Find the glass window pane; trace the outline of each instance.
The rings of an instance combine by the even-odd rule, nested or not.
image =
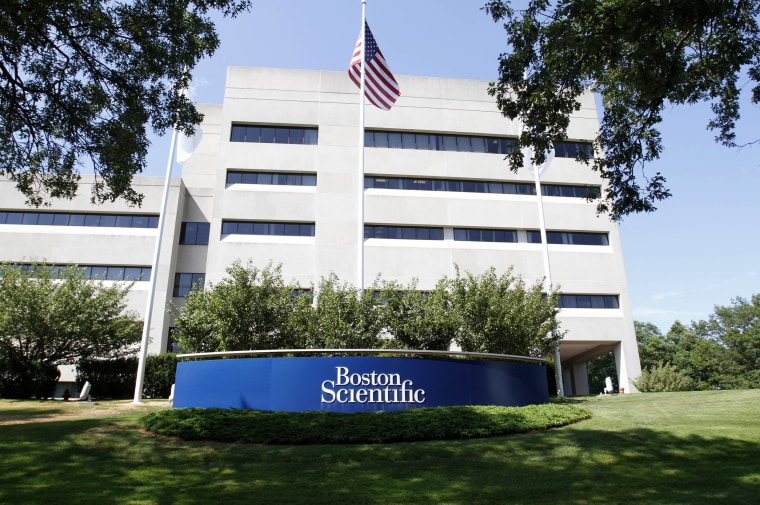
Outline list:
[[[483,137],[471,137],[470,141],[471,145],[471,151],[474,152],[482,153],[486,152],[486,139]]]
[[[68,225],[71,226],[82,226],[84,225],[85,215],[83,214],[70,214],[69,217]]]
[[[456,136],[450,135],[442,135],[443,145],[443,150],[448,151],[457,151],[457,140]]]
[[[284,225],[284,235],[289,236],[299,236],[300,232],[300,228],[299,224],[295,223],[287,223],[285,224]]]
[[[435,148],[434,138],[431,138],[431,135],[427,134],[415,134],[415,141],[417,149],[430,150],[434,150]],[[433,141],[431,145],[431,140]]]
[[[269,225],[266,223],[253,223],[252,231],[250,233],[258,235],[268,235],[269,233]]]
[[[613,295],[605,295],[604,298],[605,304],[605,308],[608,308],[615,309],[619,308],[619,300],[617,296]]]
[[[457,150],[464,152],[472,152],[471,140],[470,136],[457,136]]]
[[[397,133],[388,133],[388,147],[391,148],[402,148],[401,134]]]
[[[374,146],[377,147],[386,148],[390,147],[388,133],[383,131],[374,132]]]
[[[147,216],[135,215],[132,220],[132,227],[135,228],[147,228],[148,226],[148,220]]]
[[[232,184],[241,183],[242,181],[242,174],[238,172],[228,172],[227,174],[227,178],[226,183],[228,184]]]
[[[416,149],[415,134],[411,133],[402,133],[402,147],[405,149]]]
[[[230,141],[235,142],[245,142],[246,128],[247,127],[239,125],[232,125]]]
[[[116,216],[114,215],[101,215],[100,222],[100,226],[103,227],[115,227],[116,225]]]
[[[269,185],[273,184],[273,174],[269,173],[259,173],[257,179],[257,184],[262,184]]]
[[[527,233],[528,243],[541,243],[541,236],[540,231],[536,231],[529,230]]]
[[[240,234],[254,234],[255,227],[254,223],[248,222],[237,222],[237,228],[235,233]]]
[[[288,144],[290,139],[291,128],[275,128],[275,143]],[[295,143],[302,143],[303,135],[301,130],[294,128],[294,140],[300,136],[301,142],[292,142]]]
[[[274,235],[281,236],[285,235],[285,224],[283,223],[270,223],[269,225],[270,235]]]
[[[255,173],[249,173],[251,172],[247,173],[242,173],[241,176],[241,182],[244,184],[257,184],[258,182],[258,178],[259,174]]]
[[[142,281],[146,279],[142,279],[142,267],[124,267],[124,280],[131,281],[141,280]]]
[[[37,213],[33,212],[24,212],[22,218],[21,224],[31,225],[35,225],[37,224],[39,215]]]
[[[272,127],[261,127],[261,132],[260,143],[273,143],[275,140],[275,129]]]
[[[499,140],[495,138],[487,138],[486,140],[486,144],[487,152],[492,153],[499,153],[500,151],[499,152],[500,147]]]
[[[455,228],[454,231],[454,240],[457,241],[463,241],[467,240],[467,231],[464,229],[459,229]]]
[[[52,213],[41,213],[38,217],[38,225],[52,225],[55,215]],[[0,218],[0,222],[2,222],[2,218]]]
[[[237,223],[231,222],[223,222],[222,225],[222,234],[232,234],[236,233],[237,227]]]
[[[304,144],[314,145],[318,144],[318,129],[311,128],[304,131]]]
[[[124,279],[124,267],[119,267],[113,266],[107,268],[106,279],[111,280],[119,281]]]
[[[94,279],[106,279],[107,275],[107,270],[108,270],[106,266],[93,266],[87,268],[90,268],[90,277]]]
[[[441,228],[432,228],[430,232],[430,239],[433,240],[443,240],[443,229]]]
[[[96,214],[89,214],[85,216],[84,223],[85,226],[92,226],[96,227],[100,225],[100,215]]]
[[[148,219],[148,228],[158,228],[159,216],[149,216]]]
[[[120,227],[132,227],[133,216],[129,215],[117,215],[116,218],[115,222],[115,226]]]
[[[196,223],[196,239],[195,244],[203,245],[207,245],[209,242],[210,227],[210,223]]]
[[[316,186],[317,176],[312,174],[307,174],[309,175],[303,175],[302,178],[302,184],[305,186]]]

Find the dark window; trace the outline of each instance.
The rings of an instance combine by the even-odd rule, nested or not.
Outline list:
[[[313,145],[317,144],[318,132],[317,128],[301,127],[293,128],[289,127],[267,126],[259,126],[237,125],[233,124],[231,129],[230,142],[264,143],[293,144],[309,144]]]
[[[557,307],[564,308],[578,308],[601,309],[619,309],[619,299],[617,295],[594,295],[572,294],[562,294]]]
[[[179,244],[187,245],[208,245],[210,224],[205,222],[184,222],[181,224]]]
[[[433,227],[390,226],[374,225],[365,225],[364,230],[364,238],[371,238],[398,239],[411,240],[443,240],[443,228]]]
[[[365,176],[364,188],[383,189],[393,189],[482,193],[501,194],[535,195],[535,183],[521,182],[509,182],[437,179],[429,179],[377,176]],[[542,192],[543,196],[553,196],[577,198],[585,198],[590,195],[598,196],[600,187],[550,184],[542,184]]]
[[[274,185],[311,186],[316,186],[316,174],[273,172],[251,172],[229,171],[228,170],[226,184],[251,184]]]
[[[503,137],[498,137],[440,134],[430,134],[413,132],[365,131],[365,147],[450,151],[507,154],[515,139]]]
[[[610,245],[608,243],[608,235],[604,233],[578,232],[567,232],[547,231],[547,242],[550,244],[587,245],[604,246]]]
[[[315,227],[314,223],[288,223],[266,222],[236,221],[224,221],[222,224],[222,234],[268,235],[287,236],[315,236]]]
[[[517,230],[483,229],[460,228],[454,228],[454,241],[497,242],[517,242]]]
[[[588,142],[555,142],[554,144],[556,157],[572,158],[576,158],[580,156],[587,159],[593,157],[593,151],[592,144]]]
[[[175,277],[173,293],[173,297],[184,297],[197,285],[202,289],[204,281],[205,275],[204,273],[176,273]]]

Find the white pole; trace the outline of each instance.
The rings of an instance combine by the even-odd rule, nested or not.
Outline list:
[[[357,286],[360,297],[363,293],[364,289],[364,152],[365,148],[364,129],[365,95],[365,56],[366,50],[365,46],[366,6],[366,0],[362,0],[362,14],[360,60],[361,64],[360,68],[359,119],[360,126],[359,131],[359,165],[358,188],[358,245]]]
[[[543,245],[543,255],[547,294],[552,287],[552,280],[549,256],[547,236],[545,223],[540,180],[540,167],[533,165],[535,184],[538,206],[539,223],[540,229],[541,241]],[[554,350],[555,358],[555,375],[557,387],[557,393],[559,398],[564,397],[564,392],[559,345],[556,345]],[[548,159],[545,163],[549,163]]]
[[[165,179],[155,247],[152,266],[149,293],[146,308],[138,366],[133,403],[138,404],[142,403],[142,393],[145,371],[145,364],[149,339],[152,312],[158,273],[158,269],[162,239],[169,193],[174,153],[177,141],[177,129],[173,128],[169,154],[166,169]]]

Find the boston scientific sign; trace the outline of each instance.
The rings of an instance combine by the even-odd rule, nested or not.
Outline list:
[[[548,390],[546,369],[542,362],[536,363],[517,361],[483,359],[356,356],[352,357],[266,357],[180,361],[177,367],[174,408],[207,407],[253,409],[294,412],[322,410],[343,412],[390,411],[412,408],[463,405],[487,405],[518,406],[548,402]]]

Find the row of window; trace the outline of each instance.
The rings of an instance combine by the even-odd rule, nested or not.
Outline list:
[[[266,222],[238,221],[223,221],[222,226],[222,234],[264,235],[285,236],[315,236],[315,223],[288,223]]]
[[[96,265],[77,265],[77,267],[88,279],[97,280],[122,281],[150,281],[152,268],[150,267],[128,266]],[[64,265],[48,265],[52,277],[58,277],[63,269],[67,267]],[[18,266],[24,270],[28,271],[41,267],[38,265],[22,264]]]
[[[42,225],[63,226],[115,227],[136,228],[157,228],[159,217],[155,215],[113,214],[79,213],[33,211],[0,211],[0,224]]]
[[[509,153],[515,141],[513,138],[484,136],[441,134],[369,130],[365,130],[365,147],[447,151],[473,152],[486,153],[505,154]]]
[[[460,192],[500,194],[536,195],[535,183],[501,182],[461,180],[370,176],[366,176],[364,185],[366,189],[387,189]],[[599,186],[561,185],[557,184],[541,184],[542,195],[578,198],[585,198],[598,195],[600,190]]]
[[[602,309],[619,309],[619,299],[617,295],[591,295],[569,294],[561,294],[558,306],[560,308],[579,308]]]
[[[376,130],[365,130],[365,147],[470,152],[508,154],[515,142],[515,138],[501,137],[408,132]],[[303,144],[316,145],[318,140],[318,127],[293,127],[281,126],[232,124],[230,138],[231,142],[294,144]],[[555,156],[560,157],[576,158],[580,155],[589,158],[593,156],[592,144],[586,142],[555,142]]]
[[[316,145],[318,137],[318,129],[315,127],[294,127],[272,126],[240,125],[232,124],[231,133],[230,141],[235,142],[262,143],[293,144],[301,144]]]
[[[316,186],[317,179],[316,174],[298,173],[261,172],[227,171],[226,184],[250,184],[273,185],[308,186]]]
[[[394,226],[374,225],[364,225],[364,238],[418,240],[443,240],[443,228],[437,227]]]

